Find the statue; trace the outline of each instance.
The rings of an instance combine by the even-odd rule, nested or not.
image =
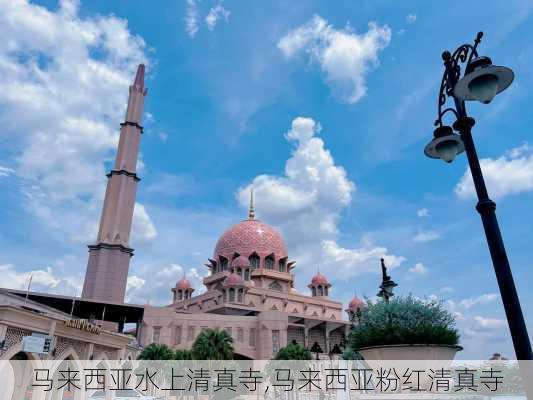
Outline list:
[[[394,287],[398,286],[391,278],[387,273],[387,267],[385,266],[385,262],[384,258],[381,258],[382,278],[382,282],[380,286],[380,290],[377,295],[378,297],[382,297],[387,303],[391,297],[394,296],[393,289]]]

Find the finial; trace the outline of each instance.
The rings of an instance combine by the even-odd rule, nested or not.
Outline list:
[[[137,69],[136,75],[134,83],[134,86],[137,86],[141,92],[144,88],[144,83],[145,65],[140,63]]]
[[[253,199],[253,187],[251,187],[250,192],[250,197],[249,208],[248,219],[250,220],[254,220],[255,218],[254,197]]]

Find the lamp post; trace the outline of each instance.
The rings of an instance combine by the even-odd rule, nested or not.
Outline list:
[[[454,53],[446,51],[442,54],[445,69],[441,83],[438,100],[438,112],[435,124],[434,137],[425,148],[425,154],[431,158],[439,158],[449,163],[453,161],[456,155],[464,151],[466,153],[478,199],[477,210],[480,214],[512,338],[517,360],[533,360],[533,354],[527,330],[495,212],[496,204],[489,198],[471,133],[475,120],[467,115],[465,101],[477,100],[485,104],[490,103],[496,94],[506,89],[514,79],[514,71],[505,67],[493,65],[490,58],[477,55],[477,48],[481,40],[483,33],[479,31],[473,45],[465,44],[457,48]],[[456,120],[451,127],[443,124],[443,117],[448,113],[453,114]],[[454,105],[445,108],[450,98]],[[463,66],[465,73],[461,76]]]

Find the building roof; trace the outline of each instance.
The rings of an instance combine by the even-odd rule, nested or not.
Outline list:
[[[248,267],[250,266],[250,262],[249,259],[243,256],[239,256],[232,261],[232,266],[235,267]]]
[[[317,274],[312,278],[311,282],[311,286],[322,285],[329,285],[329,282],[327,278],[319,272],[317,272]]]
[[[28,292],[20,290],[2,288],[1,291],[17,295],[25,298],[26,294],[29,300],[51,307],[61,312],[71,314],[77,318],[86,319],[95,318],[101,320],[113,322],[136,323],[142,319],[144,314],[144,307],[136,305],[121,303],[115,303],[88,299],[77,297],[35,292]]]
[[[189,280],[184,276],[179,280],[177,281],[176,285],[176,289],[186,290],[192,288],[192,286]]]
[[[224,283],[223,281],[224,286],[233,286],[240,285],[244,282],[243,281],[240,275],[235,274],[231,274],[225,278]]]
[[[355,296],[354,297],[349,303],[348,306],[348,310],[351,311],[355,311],[364,307],[365,305],[365,303],[361,300]]]
[[[273,227],[258,220],[244,220],[225,231],[218,240],[214,251],[213,258],[217,259],[219,255],[231,259],[236,253],[247,258],[255,252],[259,257],[263,258],[269,255],[274,254],[275,259],[287,257],[288,253],[283,239],[280,233]]]

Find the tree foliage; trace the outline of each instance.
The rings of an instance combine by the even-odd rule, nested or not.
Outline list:
[[[445,309],[441,302],[420,300],[411,296],[394,298],[389,301],[368,302],[367,306],[363,308],[359,324],[354,326],[350,334],[348,342],[352,349],[357,350],[363,347],[371,346],[409,344],[457,345],[459,341],[459,336],[455,326],[455,320],[452,314]]]
[[[152,343],[144,348],[142,352],[139,354],[138,359],[141,360],[174,360],[174,353],[168,346],[164,344],[160,344]]]
[[[192,357],[196,360],[228,360],[233,359],[233,354],[234,350],[233,345],[233,339],[226,331],[217,329],[204,329],[197,337],[192,347]]]
[[[274,358],[276,360],[311,360],[312,356],[310,351],[294,341],[286,346],[281,348],[276,354]]]

